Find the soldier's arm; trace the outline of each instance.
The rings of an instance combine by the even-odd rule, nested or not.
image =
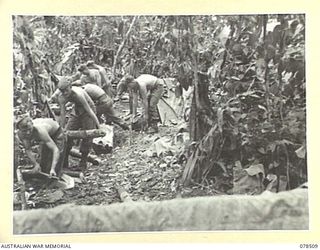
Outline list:
[[[109,86],[110,84],[108,80],[107,74],[105,69],[101,66],[100,66],[101,68],[99,70],[101,77],[101,82],[102,82],[104,86]]]
[[[121,96],[125,91],[127,89],[124,82],[120,81],[117,86],[117,90],[116,91],[117,93],[115,99],[114,97],[114,101],[116,101],[120,100]],[[130,93],[128,90],[129,94],[129,100],[131,100],[130,97]]]
[[[129,90],[129,108],[130,114],[133,114],[133,96],[131,92]]]
[[[73,75],[71,76],[71,80],[72,82],[78,80],[80,80],[81,76],[81,74],[79,71],[77,72]]]
[[[61,93],[61,91],[57,88],[55,91],[48,100],[48,102],[56,101],[59,96]]]
[[[28,157],[31,161],[33,165],[37,165],[38,164],[34,155],[31,149],[31,147],[29,148],[24,149],[26,150],[26,153]]]
[[[25,149],[25,151],[28,157],[34,166],[40,170],[40,167],[31,149],[31,142],[30,140],[25,138],[19,133],[18,132],[18,136],[21,141],[22,144]]]
[[[87,77],[83,75],[81,75],[80,79],[80,83],[81,85],[85,85],[87,82],[87,78],[86,80]]]
[[[50,136],[47,131],[47,130],[40,128],[38,128],[38,131],[40,139],[51,151],[53,156],[52,159],[51,166],[50,175],[56,175],[55,169],[57,164],[59,160],[59,150],[55,143]]]
[[[60,126],[63,128],[65,127],[66,119],[66,109],[65,104],[66,106],[66,101],[64,97],[63,96],[59,96],[58,101],[60,108],[60,124],[61,122]]]
[[[85,110],[94,121],[96,125],[97,129],[98,128],[99,130],[100,126],[98,119],[96,115],[89,105],[83,93],[76,93],[76,95],[78,99],[83,106],[83,107]]]
[[[95,76],[97,84],[99,87],[103,87],[102,86],[101,78],[99,70],[96,74],[96,78]]]
[[[141,97],[144,110],[144,117],[146,122],[148,122],[149,116],[148,105],[147,90],[145,86],[139,86],[140,97]]]
[[[101,66],[100,65],[100,69],[101,83],[102,87],[106,93],[108,95],[112,98],[114,95],[114,93],[112,89],[111,83],[108,78],[107,75],[106,70]]]
[[[130,110],[132,111],[132,118],[134,118],[136,116],[138,103],[138,92],[135,90],[131,89],[129,92],[129,97],[131,100],[131,106]]]

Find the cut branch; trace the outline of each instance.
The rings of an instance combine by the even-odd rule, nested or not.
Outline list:
[[[115,185],[117,186],[115,187],[117,191],[122,202],[132,202],[132,200],[129,194],[129,193],[126,192],[124,188],[119,185]]]
[[[102,137],[106,135],[106,132],[104,130],[100,129],[94,129],[90,130],[84,130],[70,131],[66,131],[67,136],[71,138],[77,139],[81,139],[92,138]]]
[[[94,165],[99,165],[101,161],[97,156],[90,154],[88,156],[88,161]],[[77,158],[81,158],[81,155],[83,154],[79,153],[81,152],[75,149],[73,149],[70,151],[70,155]]]

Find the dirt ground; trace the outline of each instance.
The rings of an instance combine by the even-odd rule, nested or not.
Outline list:
[[[89,162],[85,177],[85,182],[80,183],[76,182],[73,188],[64,190],[50,187],[47,182],[32,179],[26,181],[26,190],[30,196],[28,198],[28,205],[29,209],[54,207],[61,204],[92,205],[104,205],[121,202],[120,196],[117,187],[119,187],[129,195],[133,201],[169,200],[178,197],[186,197],[210,195],[219,195],[219,192],[207,185],[194,184],[193,186],[183,187],[180,182],[183,170],[183,165],[178,160],[178,156],[171,153],[165,153],[159,157],[155,154],[151,155],[150,150],[153,146],[156,140],[165,136],[174,138],[178,131],[179,127],[171,124],[170,126],[164,125],[159,125],[159,133],[152,135],[140,132],[132,131],[130,141],[130,131],[122,129],[114,124],[114,147],[110,153],[97,156],[101,159],[100,165],[93,165]],[[115,108],[121,116],[125,115],[126,109],[126,104],[122,103],[116,103]],[[78,165],[79,159],[70,157],[70,165]],[[15,204],[14,209],[21,209],[21,205]]]

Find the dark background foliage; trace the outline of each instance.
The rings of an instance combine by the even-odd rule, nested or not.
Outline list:
[[[190,115],[190,135],[192,140],[197,142],[196,149],[187,155],[186,169],[184,176],[185,183],[194,180],[200,182],[216,178],[223,179],[227,189],[232,184],[233,170],[239,161],[244,169],[262,163],[265,175],[272,174],[285,177],[289,190],[307,181],[306,153],[305,46],[305,15],[289,15],[185,16],[50,16],[13,16],[14,104],[16,113],[28,111],[33,116],[37,116],[46,97],[52,94],[60,76],[74,74],[78,65],[91,59],[106,68],[111,80],[115,85],[123,74],[128,73],[136,77],[143,72],[161,77],[176,77],[186,91],[189,87],[194,88],[194,92]]]

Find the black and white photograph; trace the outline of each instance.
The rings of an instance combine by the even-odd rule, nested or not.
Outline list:
[[[306,78],[305,45],[306,15],[298,12],[292,14],[288,13],[201,15],[34,15],[26,14],[12,15],[12,43],[13,125],[12,207],[13,235],[40,235],[47,234],[130,232],[203,232],[226,231],[309,230],[308,174],[306,128]]]

